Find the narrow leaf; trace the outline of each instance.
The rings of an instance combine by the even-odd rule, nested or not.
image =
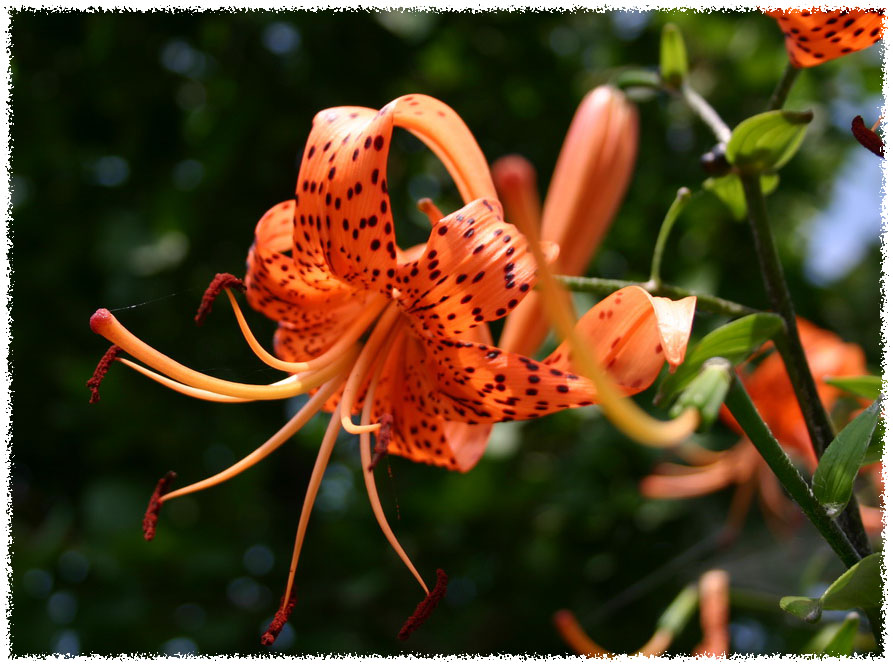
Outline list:
[[[824,380],[825,383],[844,390],[855,395],[873,400],[877,399],[881,392],[882,388],[882,381],[881,377],[872,375],[864,376],[840,377],[826,377]]]
[[[674,636],[679,635],[693,614],[698,604],[698,595],[697,586],[689,585],[682,590],[661,615],[656,624],[657,630],[664,630]]]
[[[881,553],[875,553],[864,558],[837,579],[825,592],[820,600],[822,607],[828,610],[845,610],[858,607],[868,608],[881,606],[882,600],[882,584],[880,567],[881,561]]]
[[[822,455],[813,478],[813,488],[815,496],[831,518],[836,517],[848,503],[853,491],[853,484],[859,469],[862,465],[873,433],[877,425],[880,413],[879,399],[873,403],[843,429],[834,439]]]
[[[663,28],[660,46],[660,71],[662,79],[673,88],[679,88],[687,76],[688,70],[688,62],[686,50],[682,34],[676,25],[668,22]]]
[[[822,611],[822,605],[820,600],[806,597],[796,596],[784,596],[780,601],[780,607],[785,611],[809,623],[814,623],[821,619]]]
[[[772,337],[781,329],[782,321],[777,315],[766,313],[758,313],[737,319],[707,334],[694,348],[689,350],[683,363],[671,374],[667,375],[660,387],[656,401],[665,407],[699,373],[704,363],[709,359],[715,357],[725,358],[734,366],[744,361],[764,343]]]
[[[793,157],[803,140],[807,125],[812,120],[812,113],[777,110],[755,115],[739,124],[733,131],[726,152],[728,161],[743,171],[751,173],[759,173],[780,168]]]
[[[720,358],[712,358],[705,363],[700,372],[685,388],[677,401],[670,410],[670,417],[675,418],[688,408],[693,408],[699,410],[701,421],[700,430],[707,430],[714,422],[724,401],[732,379],[732,367],[726,359]]]
[[[885,423],[882,418],[878,423],[877,427],[872,435],[870,442],[862,462],[863,466],[882,461],[884,444]]]

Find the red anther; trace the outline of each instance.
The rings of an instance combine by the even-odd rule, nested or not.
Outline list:
[[[425,622],[446,594],[448,578],[445,572],[441,569],[437,569],[436,573],[437,577],[437,581],[434,587],[423,601],[419,603],[414,612],[406,621],[398,634],[398,640],[406,640],[417,629]]]
[[[206,317],[212,311],[213,303],[216,298],[223,289],[236,287],[244,292],[246,288],[242,280],[229,273],[218,273],[211,282],[207,288],[203,296],[195,318],[196,325],[202,325]]]
[[[866,126],[861,116],[857,116],[852,120],[851,131],[858,142],[872,152],[880,157],[884,157],[884,146],[883,141],[876,133]]]
[[[270,646],[274,643],[281,631],[284,627],[296,603],[296,597],[293,593],[291,597],[284,606],[280,605],[280,607],[277,611],[267,630],[261,637],[261,644],[265,646]]]
[[[376,435],[376,444],[373,451],[373,456],[368,468],[370,471],[374,469],[382,457],[387,453],[389,444],[392,437],[393,417],[389,414],[383,414],[379,420],[380,427]]]
[[[154,538],[158,519],[162,504],[160,499],[167,491],[171,483],[176,477],[175,472],[169,471],[166,475],[159,480],[149,502],[143,521],[143,531],[145,540],[150,541]]]
[[[109,370],[112,364],[122,349],[116,345],[111,345],[100,360],[97,365],[92,376],[87,380],[86,385],[91,390],[90,405],[99,402],[100,398],[99,388],[102,381]]]

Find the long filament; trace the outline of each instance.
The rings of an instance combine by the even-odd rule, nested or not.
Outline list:
[[[340,406],[340,411],[342,427],[352,435],[378,431],[381,425],[376,424],[356,426],[352,421],[351,412],[352,407],[357,401],[358,394],[364,381],[387,339],[400,312],[395,303],[392,303],[383,314],[365,345],[347,380]]]
[[[90,321],[92,330],[120,347],[129,354],[147,365],[177,381],[192,387],[231,397],[262,400],[272,400],[292,397],[308,391],[321,385],[340,372],[341,368],[335,363],[309,375],[294,375],[274,385],[263,385],[249,384],[227,381],[198,372],[179,363],[151,347],[131,333],[107,309],[100,309],[92,316]]]
[[[369,432],[365,432],[360,435],[360,443],[361,463],[367,492],[372,509],[379,526],[390,545],[422,587],[426,595],[430,594],[429,589],[394,534],[383,511],[376,487],[371,461],[371,440]],[[370,423],[374,401],[374,397],[387,354],[381,354],[367,391],[361,416],[361,424],[365,425]],[[393,343],[399,345],[402,338],[401,334]]]
[[[242,333],[249,346],[261,361],[274,368],[291,373],[296,373],[316,370],[332,363],[352,344],[357,340],[382,310],[385,302],[384,296],[376,295],[371,303],[354,319],[341,337],[325,352],[317,357],[305,362],[292,362],[284,361],[272,355],[263,348],[250,329],[242,311],[230,288],[225,291],[233,310]]]
[[[276,433],[263,444],[244,458],[223,471],[206,479],[163,495],[159,500],[163,502],[209,488],[224,482],[245,471],[265,458],[282,445],[307,423],[323,406],[328,398],[337,390],[345,377],[341,375],[330,380]]]
[[[340,425],[337,409],[330,419],[315,462],[308,485],[301,511],[286,588],[282,603],[282,609],[287,605],[292,596],[292,588],[300,554],[310,516],[322,479],[340,430]]]

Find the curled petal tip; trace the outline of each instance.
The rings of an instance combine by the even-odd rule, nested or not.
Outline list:
[[[493,163],[491,169],[496,186],[500,191],[511,188],[523,187],[527,188],[535,186],[536,180],[536,173],[534,167],[527,159],[520,155],[512,154],[500,158]]]

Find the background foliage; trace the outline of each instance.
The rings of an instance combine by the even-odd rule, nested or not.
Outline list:
[[[223,486],[166,506],[156,542],[144,543],[138,526],[155,479],[174,468],[184,483],[217,472],[276,431],[293,405],[220,406],[190,402],[116,366],[104,385],[102,403],[90,407],[84,383],[106,346],[86,325],[96,307],[109,306],[137,333],[192,366],[252,382],[271,377],[250,354],[223,306],[198,330],[191,319],[203,289],[216,271],[240,273],[256,219],[292,191],[298,156],[316,110],[343,103],[378,107],[406,92],[427,92],[453,105],[471,128],[489,159],[519,151],[537,164],[543,191],[574,108],[585,92],[624,66],[656,63],[661,25],[675,20],[686,36],[694,83],[731,125],[763,109],[787,59],[775,21],[757,14],[623,13],[595,14],[137,13],[15,13],[12,23],[13,135],[13,440],[12,645],[15,653],[252,652],[280,597],[301,499],[324,424],[316,420],[268,462]],[[655,619],[680,588],[711,566],[732,573],[732,649],[748,652],[798,652],[815,630],[783,615],[776,600],[834,579],[842,570],[806,523],[784,535],[771,534],[756,509],[737,543],[721,551],[708,545],[725,520],[731,493],[678,502],[643,500],[636,485],[662,455],[626,442],[590,408],[519,426],[499,426],[489,455],[467,476],[390,459],[391,478],[379,477],[383,501],[404,544],[426,576],[441,566],[452,576],[446,603],[407,644],[397,643],[395,633],[420,598],[419,589],[384,542],[367,506],[354,439],[342,436],[313,518],[298,577],[300,601],[276,648],[285,652],[566,653],[549,620],[556,608],[572,608],[596,640],[615,651],[634,650],[650,636]],[[846,127],[857,112],[871,125],[878,112],[881,78],[877,47],[804,73],[787,105],[816,111],[806,142],[768,203],[799,312],[864,347],[873,369],[879,366],[879,162],[853,142]],[[677,100],[642,100],[640,152],[631,191],[591,271],[604,277],[644,278],[660,220],[676,189],[703,181],[697,157],[712,146],[711,136]],[[766,306],[747,229],[707,194],[686,209],[663,260],[667,279],[753,305]],[[443,170],[416,140],[401,132],[388,169],[403,244],[423,238],[426,221],[412,206],[419,196],[432,196],[446,210],[458,200]],[[703,440],[711,447],[730,446],[735,436],[719,425]],[[694,621],[673,649],[689,653],[699,636]],[[822,286],[809,283],[803,268],[824,258],[829,270],[810,273]],[[261,338],[272,333],[272,323],[252,317]],[[717,322],[698,315],[697,335]]]

